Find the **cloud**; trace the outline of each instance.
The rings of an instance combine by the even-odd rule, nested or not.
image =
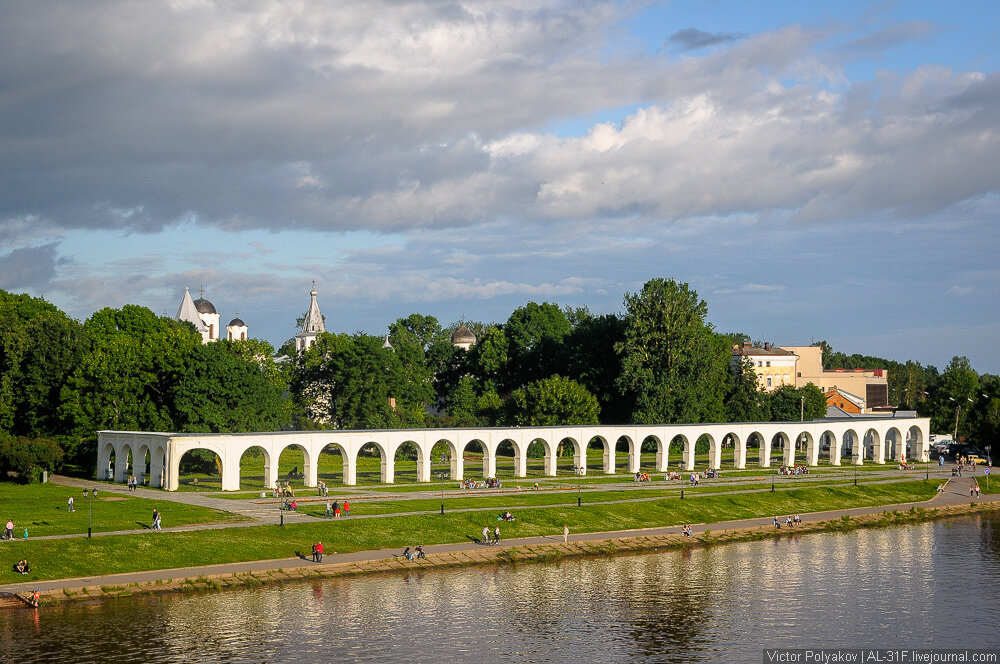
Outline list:
[[[746,36],[744,33],[711,33],[700,30],[696,28],[687,28],[674,32],[668,39],[669,43],[680,46],[682,50],[695,50],[724,43],[730,43],[739,40]]]
[[[874,54],[879,54],[891,48],[916,40],[927,39],[934,36],[940,32],[939,26],[926,21],[911,21],[892,25],[872,33],[851,39],[841,44],[838,50],[856,56],[870,56]]]
[[[976,288],[973,286],[967,286],[953,285],[947,289],[946,294],[950,295],[959,296],[963,296],[972,294],[976,292]]]
[[[45,290],[52,280],[56,272],[58,243],[50,243],[42,246],[18,248],[0,257],[0,289],[11,290],[26,289]]]

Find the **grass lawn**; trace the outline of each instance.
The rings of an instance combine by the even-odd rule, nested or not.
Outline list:
[[[164,525],[182,525],[199,523],[243,521],[243,517],[213,509],[171,502],[98,493],[97,499],[84,498],[80,489],[47,484],[20,485],[0,482],[0,527],[10,518],[15,522],[15,537],[22,537],[24,529],[28,529],[29,538],[33,536],[86,533],[88,526],[88,511],[92,500],[93,531],[133,530],[150,526],[154,507],[161,511]],[[67,502],[70,496],[74,496],[76,512],[69,513]]]
[[[484,525],[499,525],[504,538],[543,535],[559,536],[565,523],[573,533],[592,532],[749,518],[767,519],[771,516],[833,509],[924,500],[934,495],[938,482],[924,480],[858,487],[850,486],[818,487],[734,495],[711,495],[693,499],[670,498],[626,504],[542,507],[518,509],[515,523],[497,522],[493,513],[465,512],[363,519],[320,520],[312,523],[171,533],[167,532],[59,540],[23,540],[0,546],[0,581],[41,580],[264,559],[276,559],[309,554],[311,542],[323,540],[328,552],[346,552],[465,541],[477,537]],[[20,557],[29,559],[33,572],[25,578],[10,571]]]

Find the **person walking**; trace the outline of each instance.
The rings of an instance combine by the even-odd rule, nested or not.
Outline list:
[[[322,563],[323,559],[324,549],[323,544],[320,540],[315,547],[315,562]]]
[[[499,526],[496,526],[494,530],[494,542],[495,544],[499,544],[501,539]]]
[[[568,543],[568,538],[570,530],[569,529],[568,525],[564,524],[563,533],[564,543]]]
[[[490,544],[490,532],[488,526],[484,526],[482,533],[482,544],[486,545]]]
[[[11,541],[13,537],[14,528],[14,524],[12,520],[8,520],[6,524],[5,530],[6,538]]]
[[[68,500],[68,510],[70,513],[75,512],[74,503],[74,499],[71,495]]]
[[[151,529],[156,529],[157,523],[159,517],[159,513],[157,509],[155,508],[154,507],[151,524]]]
[[[325,517],[329,519],[332,515],[332,505],[330,500],[328,499],[325,506],[326,508],[326,512]]]
[[[160,513],[157,512],[154,523],[154,529],[158,531],[162,531],[161,524],[161,517]]]

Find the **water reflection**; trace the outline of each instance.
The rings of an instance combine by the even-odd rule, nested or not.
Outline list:
[[[190,596],[169,596],[9,612],[0,621],[0,659],[33,662],[147,661],[152,662],[440,661],[444,659],[498,659],[516,661],[760,661],[763,647],[898,647],[989,646],[996,629],[1000,548],[999,521],[979,517],[906,527],[801,537],[680,552],[653,553],[605,559],[567,560],[550,564],[484,567],[353,578]]]

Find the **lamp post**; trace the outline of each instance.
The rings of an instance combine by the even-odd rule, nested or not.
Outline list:
[[[83,489],[84,496],[88,498],[88,538],[92,537],[92,499],[97,496],[98,490],[97,488],[93,488],[89,494],[87,489]]]
[[[582,481],[582,477],[585,466],[574,466],[574,471],[577,476],[578,480],[578,507],[582,507],[581,485]]]

